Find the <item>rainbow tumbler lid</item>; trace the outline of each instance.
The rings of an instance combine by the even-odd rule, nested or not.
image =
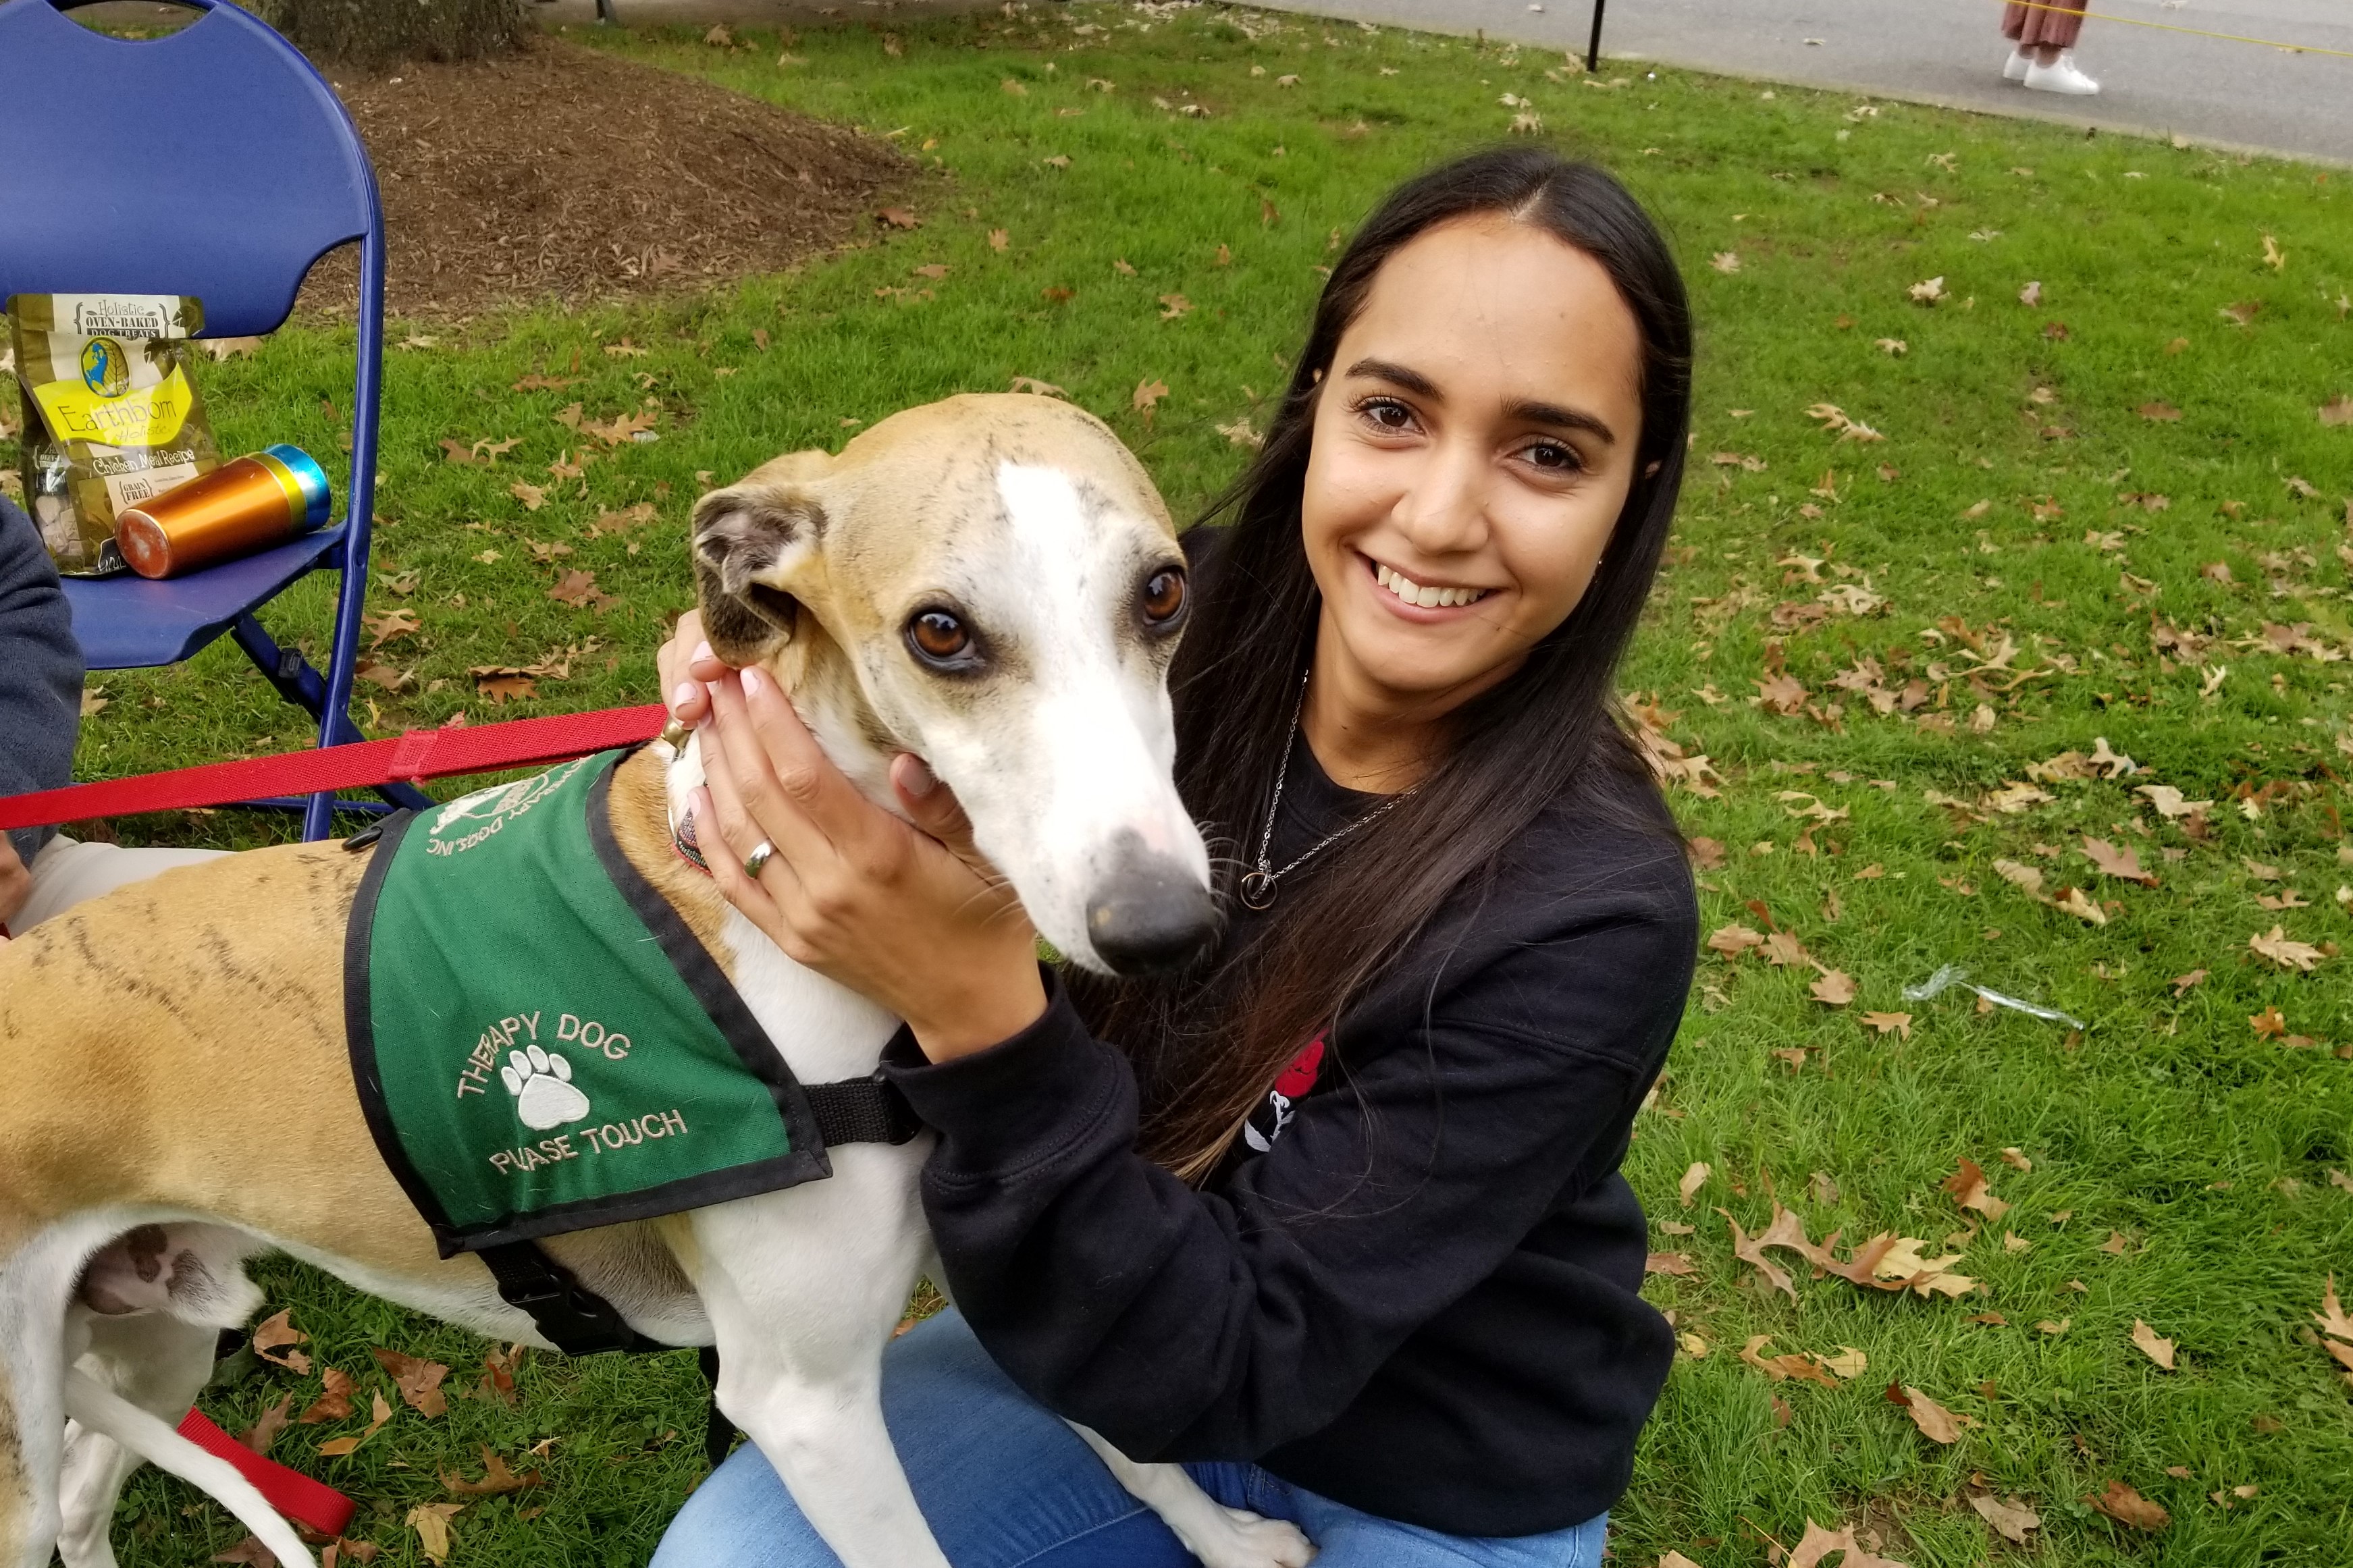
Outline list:
[[[264,455],[281,464],[301,492],[305,510],[301,529],[307,531],[322,527],[328,521],[332,508],[332,495],[328,479],[319,464],[302,449],[288,444],[276,444],[264,448]]]

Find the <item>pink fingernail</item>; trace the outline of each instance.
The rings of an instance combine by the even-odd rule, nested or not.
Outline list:
[[[762,689],[762,679],[756,667],[747,667],[740,672],[740,679],[744,694],[747,700],[753,697]]]
[[[671,703],[674,711],[683,711],[700,696],[700,688],[692,681],[682,682],[674,689]]]
[[[712,647],[707,640],[698,643],[691,655],[691,661],[699,662],[712,659],[714,656]]]
[[[928,796],[937,786],[939,780],[923,759],[911,753],[904,754],[906,765],[902,773],[902,783],[910,794],[919,798]]]

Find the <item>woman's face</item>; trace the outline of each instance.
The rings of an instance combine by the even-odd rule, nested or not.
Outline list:
[[[1490,216],[1447,224],[1412,239],[1382,265],[1319,390],[1302,509],[1305,549],[1323,597],[1317,660],[1340,659],[1353,686],[1413,710],[1451,706],[1509,675],[1532,645],[1561,623],[1582,597],[1631,486],[1641,432],[1639,325],[1599,264],[1533,225]]]

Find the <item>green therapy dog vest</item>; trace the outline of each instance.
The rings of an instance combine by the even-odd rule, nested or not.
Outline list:
[[[682,1211],[830,1174],[807,1096],[702,944],[613,842],[606,803],[617,752],[590,757],[385,825],[354,904],[345,952],[347,1029],[357,1089],[380,1152],[435,1233],[444,1255]]]

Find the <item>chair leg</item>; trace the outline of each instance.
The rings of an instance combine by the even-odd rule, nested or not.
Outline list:
[[[298,650],[279,646],[249,612],[238,616],[232,628],[234,639],[283,698],[319,719],[327,735],[322,743],[341,745],[365,740],[345,711],[328,721],[325,716],[326,683]],[[394,807],[421,811],[432,808],[432,799],[406,783],[393,783],[376,787],[376,793]],[[346,805],[340,803],[330,809],[376,810],[373,805]],[[253,804],[279,806],[301,804],[273,800]]]

